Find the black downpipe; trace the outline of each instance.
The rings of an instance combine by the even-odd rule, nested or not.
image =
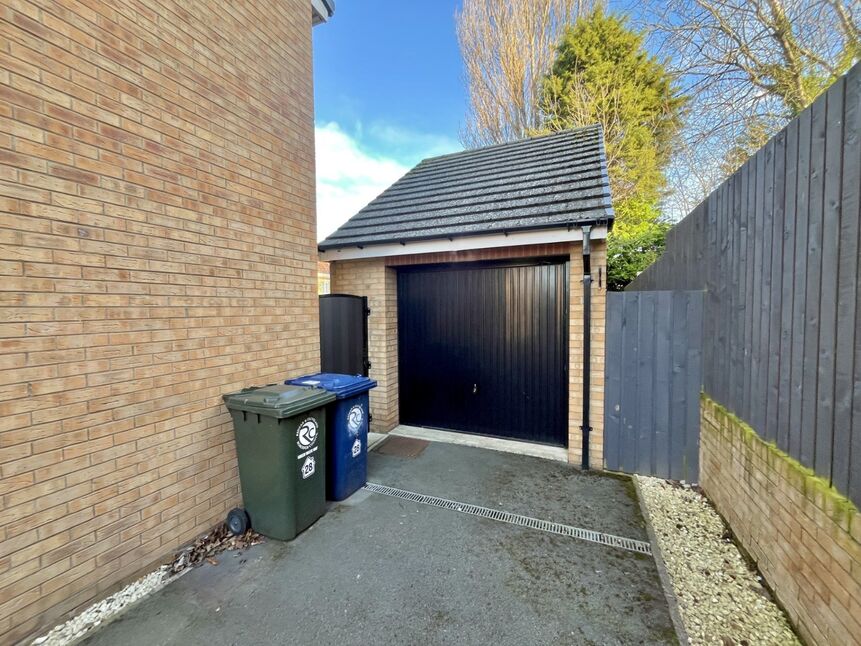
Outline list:
[[[589,444],[590,433],[592,429],[590,425],[590,393],[591,359],[591,291],[590,234],[591,226],[582,226],[583,266],[583,332],[584,336],[583,345],[583,400],[582,407],[583,413],[581,431],[582,429],[582,469],[587,471],[590,467]]]

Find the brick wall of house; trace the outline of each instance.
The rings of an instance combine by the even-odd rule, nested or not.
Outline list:
[[[754,560],[802,637],[809,644],[857,644],[861,633],[861,513],[811,472],[758,437],[751,428],[704,396],[701,409],[701,484],[742,545]]]
[[[0,636],[14,642],[102,595],[219,521],[240,500],[230,420],[220,399],[223,392],[319,367],[316,273],[310,11],[307,0],[223,2],[216,0],[16,0],[0,6],[0,479]]]
[[[397,256],[379,259],[331,262],[332,292],[368,296],[372,312],[369,321],[369,349],[372,366],[369,374],[381,385],[370,394],[374,418],[372,430],[386,433],[398,424],[398,394],[397,295],[396,266],[568,255],[571,260],[570,268],[569,409],[569,461],[579,464],[581,459],[582,375],[582,342],[583,338],[582,315],[583,293],[581,243],[565,243]],[[592,367],[591,404],[593,432],[590,439],[590,464],[597,469],[603,467],[603,372],[606,283],[606,246],[603,240],[595,240],[592,246],[593,303],[592,318]],[[599,271],[602,278],[599,285]]]

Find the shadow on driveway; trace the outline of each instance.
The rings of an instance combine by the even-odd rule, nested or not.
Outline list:
[[[245,553],[227,552],[219,555],[219,565],[198,568],[137,605],[92,636],[86,644],[338,644],[648,644],[677,643],[652,557],[360,490],[349,500],[332,505],[327,515],[290,544],[269,540]],[[630,483],[624,479],[582,473],[563,463],[461,446],[432,444],[416,459],[370,454],[369,479],[376,483],[641,540],[648,540]]]

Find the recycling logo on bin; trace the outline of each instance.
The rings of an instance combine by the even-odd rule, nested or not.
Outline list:
[[[347,427],[349,432],[353,435],[357,435],[362,428],[364,417],[364,412],[360,404],[356,404],[349,409],[347,416]]]
[[[306,450],[316,443],[318,436],[318,424],[314,418],[306,418],[299,426],[296,433],[298,447],[302,450]]]
[[[303,479],[311,477],[316,472],[316,461],[313,453],[317,451],[316,443],[319,435],[319,428],[316,419],[310,417],[301,422],[296,431],[297,444],[299,448],[303,452],[299,454],[298,459],[303,461],[300,468],[300,472]]]
[[[359,438],[356,439],[352,446],[351,450],[351,454],[353,458],[358,457],[361,452],[361,442]]]

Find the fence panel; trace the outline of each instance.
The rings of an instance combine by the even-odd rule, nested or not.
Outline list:
[[[692,482],[698,480],[699,432],[699,398],[702,380],[703,291],[698,291],[608,292],[605,379],[605,459],[609,469]]]
[[[861,289],[859,190],[861,177],[861,67],[859,63],[761,149],[674,228],[662,256],[629,285],[627,293],[677,289],[705,290],[703,382],[706,393],[750,424],[762,436],[828,480],[857,504],[861,504]]]

